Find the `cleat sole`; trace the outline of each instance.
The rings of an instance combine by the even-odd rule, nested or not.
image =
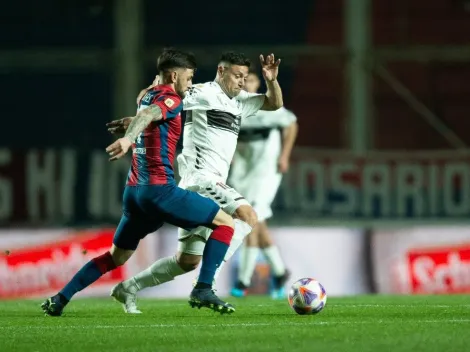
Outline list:
[[[200,309],[204,307],[219,313],[222,315],[225,314],[231,314],[235,312],[235,308],[233,307],[228,307],[220,305],[216,305],[212,303],[206,303],[194,300],[190,300],[188,303],[192,308],[196,308]]]

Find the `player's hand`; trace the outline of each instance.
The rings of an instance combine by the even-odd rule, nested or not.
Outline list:
[[[157,85],[161,84],[160,83],[160,76],[158,75],[156,75],[151,85],[144,89],[140,91],[139,95],[137,97],[136,101],[137,105],[139,105],[140,101],[148,91]]]
[[[283,174],[287,172],[289,168],[289,158],[288,158],[281,156],[278,160],[278,172]]]
[[[112,134],[121,134],[125,133],[127,129],[133,118],[134,117],[126,117],[121,119],[112,121],[106,124],[107,128],[108,126],[108,131]]]
[[[154,79],[152,83],[152,87],[160,84],[160,76],[157,74]]]
[[[263,55],[260,55],[260,61],[262,69],[262,73],[265,80],[268,81],[274,81],[277,79],[279,67],[281,61],[280,59],[276,60],[274,54],[269,54],[265,59]]]
[[[110,155],[110,157],[109,161],[114,161],[119,159],[123,157],[131,147],[132,143],[127,137],[124,137],[117,140],[106,148],[106,152]]]

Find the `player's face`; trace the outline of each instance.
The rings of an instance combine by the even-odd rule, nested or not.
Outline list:
[[[250,73],[248,76],[245,83],[245,90],[250,93],[256,93],[258,90],[260,86],[260,81],[256,74]]]
[[[190,69],[179,69],[176,71],[176,75],[175,90],[180,97],[184,98],[184,97],[189,89],[192,85],[192,81],[194,74],[194,70]]]
[[[222,81],[227,94],[232,97],[238,96],[238,95],[245,86],[245,82],[248,75],[249,70],[247,66],[232,65],[228,67],[224,67],[222,74]]]

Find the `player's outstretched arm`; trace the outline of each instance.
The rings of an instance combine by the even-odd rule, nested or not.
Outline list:
[[[129,139],[133,143],[137,137],[152,121],[156,121],[161,120],[163,116],[161,108],[157,105],[152,105],[139,111],[136,116],[132,120],[129,125],[126,132],[125,137]]]
[[[264,103],[261,108],[261,110],[272,111],[277,110],[283,106],[283,100],[282,91],[278,82],[277,79],[281,59],[275,60],[274,54],[270,54],[265,58],[260,54],[260,61],[262,69],[262,73],[264,78],[266,82],[267,89],[266,96]]]
[[[152,105],[147,108],[139,111],[137,115],[133,118],[128,127],[126,133],[124,137],[117,140],[106,148],[106,152],[110,155],[110,161],[118,160],[125,155],[139,134],[153,121],[157,121],[163,118],[162,112],[160,107],[156,105]]]
[[[125,134],[125,133],[133,119],[136,117],[134,116],[132,117],[125,117],[121,119],[112,121],[106,124],[106,127],[108,127],[108,132],[109,132],[114,135],[121,135]]]

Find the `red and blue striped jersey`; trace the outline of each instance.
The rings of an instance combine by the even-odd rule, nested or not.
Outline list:
[[[151,122],[147,128],[138,136],[132,147],[132,163],[128,174],[127,185],[131,186],[144,185],[159,185],[174,182],[174,178],[173,163],[175,155],[176,146],[181,134],[181,117],[180,113],[183,108],[183,101],[170,85],[157,85],[148,91],[142,98],[139,103],[138,110],[144,109],[152,105],[160,106],[163,116],[162,120]]]

